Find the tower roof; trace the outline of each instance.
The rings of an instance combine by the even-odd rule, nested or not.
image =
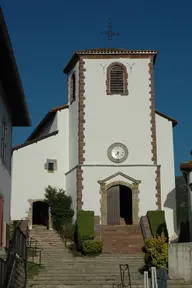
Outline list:
[[[98,55],[98,59],[100,55],[130,55],[130,57],[141,58],[144,56],[153,56],[153,60],[155,64],[155,62],[158,52],[157,50],[134,50],[115,48],[92,48],[94,49],[79,50],[74,53],[71,59],[65,67],[63,71],[66,74],[68,74],[73,67],[77,62],[78,61],[80,56],[91,55]]]

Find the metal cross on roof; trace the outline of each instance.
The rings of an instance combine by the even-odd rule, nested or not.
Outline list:
[[[115,36],[119,36],[120,33],[113,32],[112,27],[112,23],[111,18],[109,18],[108,29],[107,31],[101,32],[103,34],[107,36],[109,42],[112,41],[114,35]]]

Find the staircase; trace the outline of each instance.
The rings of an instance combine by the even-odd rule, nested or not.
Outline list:
[[[136,225],[97,225],[95,228],[95,233],[96,239],[104,241],[103,242],[103,251],[104,253],[121,254],[140,254],[142,253],[142,249],[144,245],[143,237],[141,231],[140,225],[138,224]]]
[[[132,288],[143,288],[143,276],[138,271],[143,265],[143,255],[141,254],[105,254],[95,257],[74,257],[66,248],[55,231],[49,231],[42,227],[36,227],[30,232],[30,236],[38,240],[38,247],[43,249],[42,252],[42,264],[44,267],[34,279],[28,281],[27,287],[36,288],[107,288],[111,288],[113,284],[120,284],[120,277],[119,264],[130,264],[130,272]],[[187,286],[182,286],[183,282],[179,281],[176,285],[171,281],[168,287],[172,288],[191,287],[191,285]],[[125,284],[129,284],[127,274],[125,280]],[[133,243],[131,239],[129,243]]]

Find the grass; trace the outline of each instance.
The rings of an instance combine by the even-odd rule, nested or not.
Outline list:
[[[35,276],[39,274],[39,272],[42,268],[43,267],[31,261],[28,261],[27,264],[27,278],[30,279],[31,279]]]

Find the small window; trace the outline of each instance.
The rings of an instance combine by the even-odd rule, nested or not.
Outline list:
[[[49,162],[48,165],[48,172],[54,172],[54,163],[53,162]]]
[[[71,76],[70,81],[70,104],[76,100],[76,78],[74,72]]]
[[[120,94],[124,93],[124,70],[121,66],[117,65],[115,65],[111,68],[110,73],[110,90],[111,94]]]
[[[57,160],[53,159],[47,159],[45,165],[45,169],[48,171],[46,172],[54,173],[57,169]]]
[[[7,137],[6,133],[7,134],[6,124],[3,120],[2,122],[1,133],[1,157],[4,163],[6,162],[6,148],[7,144],[6,141],[7,143],[6,135]]]

